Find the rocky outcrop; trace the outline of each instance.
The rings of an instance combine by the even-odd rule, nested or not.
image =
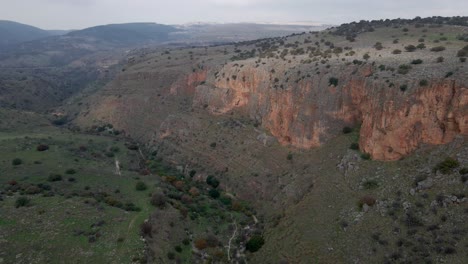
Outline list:
[[[222,71],[222,75],[231,77],[208,79],[207,84],[195,88],[194,105],[204,105],[214,114],[224,114],[233,110],[242,111],[261,122],[282,144],[292,145],[299,148],[308,148],[320,146],[330,138],[337,135],[345,125],[361,125],[359,142],[362,151],[371,154],[374,159],[383,160],[396,160],[410,153],[423,143],[432,144],[442,144],[451,142],[457,134],[468,135],[468,89],[453,80],[431,81],[429,86],[421,87],[415,82],[411,91],[403,92],[394,87],[390,88],[380,81],[368,77],[372,75],[372,69],[369,65],[357,69],[352,67],[339,69],[339,83],[336,87],[328,83],[329,74],[324,74],[294,82],[281,82],[285,73],[277,64],[274,73],[265,68],[261,69],[245,66],[240,69],[228,64]]]
[[[110,123],[129,134],[150,140],[166,137],[172,131],[167,125],[166,119],[179,113],[201,109],[215,115],[223,115],[235,111],[250,117],[269,131],[281,144],[307,149],[319,146],[341,133],[344,126],[360,127],[359,145],[362,151],[370,154],[376,160],[397,160],[412,152],[422,144],[442,144],[450,142],[458,135],[468,135],[468,89],[460,79],[429,80],[429,85],[421,87],[417,78],[394,81],[393,88],[379,78],[373,78],[373,66],[337,65],[325,72],[320,73],[310,72],[310,66],[301,64],[291,66],[284,62],[261,65],[251,61],[243,64],[229,63],[223,66],[213,64],[202,69],[192,70],[190,65],[180,68],[157,69],[145,72],[137,71],[124,73],[101,91],[89,113],[84,113],[78,120],[100,120]],[[331,76],[339,79],[336,86],[328,84]],[[408,90],[403,92],[398,88],[401,83],[408,84]],[[189,120],[180,123],[190,124]]]

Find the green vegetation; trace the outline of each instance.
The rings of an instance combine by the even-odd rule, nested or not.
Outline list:
[[[457,160],[450,157],[448,157],[443,161],[442,161],[436,165],[433,169],[433,171],[438,171],[442,173],[443,174],[447,174],[451,173],[454,169],[458,167],[460,164]]]
[[[263,237],[260,235],[253,235],[248,241],[246,245],[246,249],[251,252],[255,252],[259,250],[263,246],[265,242]]]
[[[20,158],[16,158],[14,159],[13,159],[11,163],[12,163],[13,166],[17,166],[22,164],[23,162]]]
[[[147,189],[148,188],[146,184],[144,182],[140,181],[136,183],[135,188],[138,191],[143,191]]]
[[[329,80],[329,85],[337,86],[339,81],[338,78],[332,77],[330,77]]]

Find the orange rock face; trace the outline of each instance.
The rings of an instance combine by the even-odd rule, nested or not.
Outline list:
[[[430,86],[422,87],[416,86],[414,90],[405,93],[396,88],[390,88],[371,80],[372,71],[369,66],[359,69],[355,75],[345,72],[338,87],[329,86],[326,77],[318,77],[302,81],[278,88],[274,80],[276,75],[266,71],[245,67],[235,72],[236,79],[213,80],[210,85],[195,88],[194,104],[207,104],[212,114],[223,114],[236,109],[244,112],[258,120],[283,144],[303,148],[317,147],[338,134],[343,126],[361,124],[360,139],[361,150],[372,155],[376,160],[397,160],[412,152],[422,143],[433,144],[443,144],[452,141],[456,135],[468,135],[468,89],[459,85],[454,81],[432,81]],[[226,67],[225,71],[229,77],[234,72],[232,68]]]
[[[104,90],[89,114],[85,112],[82,119],[93,119],[110,123],[132,135],[136,135],[151,141],[173,134],[187,134],[196,123],[188,120],[179,123],[176,114],[182,101],[193,107],[207,109],[213,114],[220,115],[235,111],[242,113],[257,121],[283,144],[305,149],[319,146],[341,133],[343,126],[361,126],[359,143],[362,151],[371,154],[375,160],[397,160],[412,152],[422,144],[442,144],[450,142],[458,135],[468,135],[468,89],[460,81],[450,80],[431,80],[429,86],[420,87],[417,82],[409,84],[410,89],[404,93],[398,89],[399,82],[392,88],[380,80],[374,80],[371,66],[355,66],[333,69],[339,80],[337,87],[329,85],[329,78],[332,73],[311,74],[309,78],[299,78],[299,74],[291,73],[290,66],[274,65],[270,67],[255,67],[253,63],[237,67],[231,63],[220,68],[193,72],[174,71],[124,74],[118,78]],[[171,120],[176,120],[179,126],[175,126]]]

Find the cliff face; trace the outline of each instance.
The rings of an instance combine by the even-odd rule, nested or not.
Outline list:
[[[429,86],[419,87],[418,83],[413,83],[411,91],[403,92],[394,87],[390,88],[380,81],[370,78],[372,71],[370,67],[340,69],[339,84],[335,87],[328,84],[329,74],[280,85],[277,78],[283,75],[279,66],[274,74],[267,70],[246,66],[239,68],[227,64],[220,73],[228,78],[208,78],[207,84],[196,87],[194,97],[194,105],[204,105],[214,114],[224,114],[233,110],[242,111],[259,121],[284,145],[290,145],[300,148],[309,148],[319,146],[340,132],[342,127],[346,125],[352,126],[361,123],[360,138],[360,147],[362,151],[371,154],[374,159],[383,160],[396,160],[415,150],[421,143],[434,144],[442,144],[451,142],[457,134],[468,135],[468,89],[452,80],[442,81],[431,81]]]

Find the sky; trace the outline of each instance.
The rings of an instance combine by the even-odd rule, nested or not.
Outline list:
[[[408,18],[432,16],[458,16],[468,15],[468,0],[169,0],[165,1],[161,0],[0,0],[0,20],[10,20],[32,25],[45,29],[80,29],[92,26],[113,23],[144,22],[153,22],[165,24],[182,24],[196,22],[216,22],[220,23],[241,22],[267,22],[274,23],[313,22],[327,24],[338,24],[361,20],[393,18]]]

